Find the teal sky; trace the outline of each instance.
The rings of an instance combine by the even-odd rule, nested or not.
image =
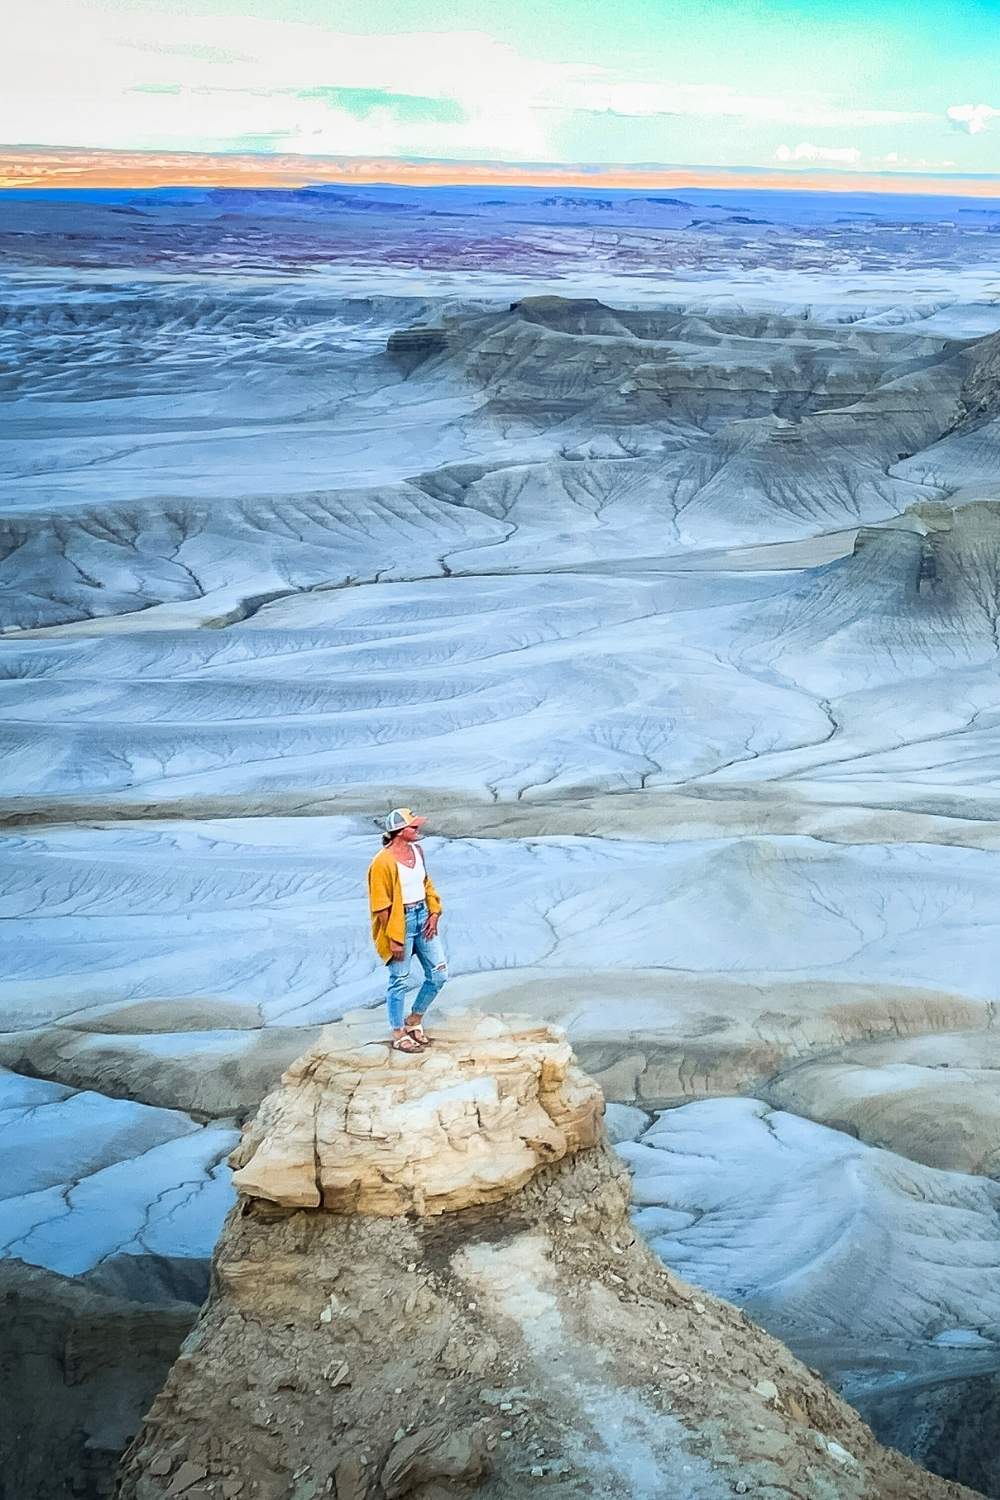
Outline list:
[[[603,163],[661,163],[898,171],[1000,172],[1000,0],[909,0],[603,0],[249,0],[38,0],[19,9],[3,65],[0,140],[6,144],[65,145],[148,150],[266,150],[334,154]]]

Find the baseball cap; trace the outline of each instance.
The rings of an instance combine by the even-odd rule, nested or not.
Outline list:
[[[395,833],[406,827],[419,827],[425,824],[427,820],[424,816],[415,815],[410,808],[398,808],[393,810],[385,817],[383,826],[387,833]]]

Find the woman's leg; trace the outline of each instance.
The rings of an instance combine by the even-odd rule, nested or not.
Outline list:
[[[447,961],[440,937],[426,938],[420,927],[415,935],[413,949],[422,967],[425,978],[415,1000],[410,1015],[405,1019],[419,1022],[441,990],[448,978]]]
[[[403,1034],[406,1003],[406,990],[414,948],[415,932],[411,930],[411,924],[408,917],[403,957],[396,959],[391,959],[387,965],[387,987],[386,1000],[389,1025],[396,1036]]]

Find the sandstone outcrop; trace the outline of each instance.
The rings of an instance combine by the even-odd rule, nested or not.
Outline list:
[[[436,1024],[434,1045],[419,1058],[390,1049],[381,1017],[363,1011],[323,1031],[315,1046],[286,1071],[278,1088],[266,1098],[232,1159],[238,1191],[286,1207],[322,1207],[331,1211],[381,1215],[442,1213],[494,1201],[523,1186],[540,1166],[597,1143],[604,1099],[598,1086],[576,1067],[566,1038],[553,1028],[489,1017],[457,1017]]]
[[[815,1500],[958,1500],[973,1493],[927,1474],[877,1443],[859,1418],[785,1349],[732,1307],[683,1284],[659,1264],[629,1225],[627,1173],[595,1132],[601,1098],[554,1029],[456,1016],[433,1051],[414,1059],[363,1046],[358,1023],[332,1026],[261,1111],[242,1148],[261,1185],[280,1195],[304,1181],[295,1158],[302,1140],[317,1142],[316,1191],[331,1203],[306,1209],[247,1194],[229,1218],[217,1251],[212,1296],[124,1463],[119,1500],[404,1500],[438,1500],[475,1494],[487,1500],[512,1500],[541,1491],[558,1500],[721,1500],[735,1494]],[[306,1087],[327,1094],[337,1130],[292,1129]],[[452,1168],[453,1189],[430,1165],[435,1151]],[[468,1098],[487,1102],[469,1115],[455,1074],[463,1075]],[[351,1168],[342,1181],[331,1172],[339,1149]]]

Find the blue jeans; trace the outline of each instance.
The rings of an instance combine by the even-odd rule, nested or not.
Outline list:
[[[387,1007],[390,1027],[395,1030],[402,1029],[406,1008],[406,986],[413,955],[417,956],[424,974],[424,981],[411,1008],[413,1015],[422,1016],[436,997],[448,978],[447,964],[441,939],[437,936],[428,939],[422,933],[429,914],[426,903],[422,902],[405,912],[406,932],[403,957],[388,962]]]

